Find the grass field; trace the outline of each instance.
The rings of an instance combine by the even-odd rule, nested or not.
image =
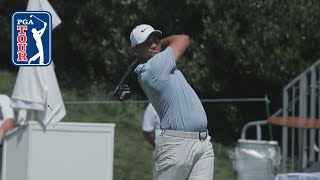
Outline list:
[[[78,122],[116,123],[115,136],[114,163],[114,180],[148,180],[152,179],[152,171],[153,163],[152,156],[153,148],[144,139],[141,131],[142,115],[146,104],[136,104],[117,103],[113,104],[66,104],[67,114],[63,121]],[[227,152],[231,147],[227,147],[218,142],[214,142],[215,160],[215,180],[231,180],[235,179],[233,174],[232,163],[229,158]],[[10,96],[13,89],[16,75],[5,71],[0,71],[0,93],[9,95]],[[104,95],[102,95],[95,92],[85,97],[76,96],[72,91],[65,90],[60,86],[64,101],[75,100],[103,100],[108,98]]]

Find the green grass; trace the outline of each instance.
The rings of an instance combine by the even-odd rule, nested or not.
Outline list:
[[[149,145],[143,137],[141,130],[142,116],[145,108],[145,104],[131,104],[120,103],[116,104],[66,104],[67,114],[63,121],[74,122],[89,122],[112,123],[116,123],[115,134],[114,157],[114,180],[148,180],[152,179],[153,158],[152,160],[153,149],[151,145]],[[223,145],[218,142],[214,142],[215,160],[215,180],[233,180],[234,178],[231,161],[230,160],[227,153],[230,148]],[[0,92],[10,96],[15,82],[15,76],[17,75],[4,71],[0,71]],[[62,89],[61,90],[64,101],[73,100],[102,100],[107,99],[107,96],[96,92],[86,95],[86,97],[74,95],[78,93]]]
[[[7,71],[0,70],[0,92],[1,94],[5,94],[9,96],[10,96],[13,90],[15,82],[16,76],[16,75],[11,73]]]
[[[232,147],[227,147],[219,143],[214,143],[215,159],[215,163],[214,180],[232,180],[236,177],[233,171],[233,167],[232,162],[229,157],[228,152],[228,151],[232,149]]]

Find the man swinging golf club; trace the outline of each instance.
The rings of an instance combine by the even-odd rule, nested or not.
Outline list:
[[[44,24],[44,27],[42,29],[38,30],[37,30],[34,28],[32,28],[33,37],[36,43],[36,46],[38,50],[38,53],[37,53],[32,57],[29,59],[28,64],[29,64],[39,58],[39,64],[43,65],[44,63],[44,54],[42,40],[41,38],[43,34],[44,33],[47,26],[47,23],[43,21],[37,17],[33,15],[30,15],[30,18],[34,17],[35,18],[40,21]]]
[[[135,55],[141,64],[136,67],[135,71],[138,76],[138,80],[143,90],[159,115],[161,121],[160,125],[162,132],[155,143],[156,156],[155,157],[156,179],[161,180],[200,180],[212,180],[214,168],[214,154],[212,145],[207,129],[207,117],[203,107],[199,98],[176,65],[176,63],[184,53],[189,45],[189,37],[186,35],[174,35],[161,39],[162,32],[153,28],[152,26],[145,24],[134,27],[130,35],[131,45]]]

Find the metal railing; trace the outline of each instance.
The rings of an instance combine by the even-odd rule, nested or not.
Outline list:
[[[289,83],[283,88],[283,99],[282,116],[286,117],[291,116],[295,117],[310,118],[319,119],[320,115],[320,90],[319,86],[320,82],[320,60],[319,60],[311,66],[306,70]],[[286,171],[290,169],[290,167],[293,172],[295,169],[295,163],[300,171],[316,161],[320,160],[320,153],[316,149],[316,139],[319,146],[320,144],[320,131],[315,129],[294,128],[288,127],[282,127],[282,152],[283,160],[282,167]],[[296,154],[295,149],[298,149],[298,162],[295,162],[295,158]],[[290,152],[287,151],[290,146]],[[296,144],[297,140],[298,142],[297,146]],[[318,155],[316,158],[316,154]]]

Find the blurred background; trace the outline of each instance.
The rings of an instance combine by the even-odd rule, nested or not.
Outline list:
[[[191,42],[185,54],[177,65],[184,74],[201,99],[260,98],[267,96],[270,101],[269,106],[271,114],[281,108],[282,96],[282,88],[291,80],[320,58],[320,1],[304,0],[188,0],[163,1],[147,0],[89,0],[65,1],[49,0],[51,4],[63,22],[52,33],[52,55],[58,80],[67,109],[67,115],[63,121],[116,123],[114,174],[114,179],[121,180],[152,179],[152,147],[144,140],[141,130],[142,118],[147,99],[141,89],[134,73],[127,78],[126,83],[130,85],[133,101],[122,103],[115,102],[112,93],[124,73],[133,60],[133,56],[130,51],[129,34],[136,25],[143,23],[150,24],[164,33],[164,37],[173,34],[186,34],[190,36]],[[234,178],[231,161],[228,156],[228,150],[232,148],[240,136],[241,129],[245,123],[255,120],[262,120],[268,117],[265,102],[203,102],[208,118],[208,129],[213,138],[216,156],[215,173],[215,180],[225,180]],[[28,1],[0,0],[0,93],[11,95],[18,69],[11,62],[11,15],[16,11],[25,10]],[[278,129],[273,128],[274,135],[277,139]],[[266,132],[264,137],[269,138]]]

